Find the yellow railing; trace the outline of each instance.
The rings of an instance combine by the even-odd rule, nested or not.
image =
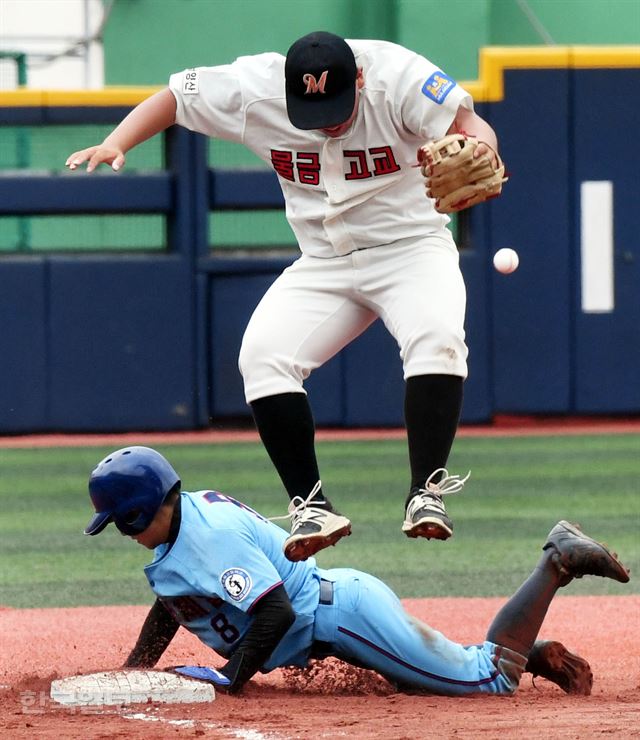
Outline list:
[[[640,67],[640,46],[560,46],[556,47],[487,47],[480,50],[479,57],[479,80],[459,83],[467,89],[477,102],[498,102],[504,99],[504,71],[510,69],[525,69],[564,68],[571,69],[594,68],[631,68]]]

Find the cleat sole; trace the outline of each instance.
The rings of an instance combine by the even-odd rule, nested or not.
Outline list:
[[[429,539],[446,540],[451,537],[454,532],[442,522],[438,520],[423,520],[409,527],[405,525],[402,527],[407,537],[415,538],[419,537]]]
[[[290,542],[285,546],[284,551],[285,557],[292,562],[296,562],[303,561],[314,555],[321,550],[334,545],[343,537],[351,535],[351,524],[347,524],[329,535],[310,535],[302,536]]]

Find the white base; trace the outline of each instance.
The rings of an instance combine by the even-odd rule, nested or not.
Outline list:
[[[67,706],[117,705],[148,702],[173,703],[207,702],[215,700],[215,690],[211,684],[194,680],[175,674],[161,671],[143,670],[120,670],[73,676],[52,681],[50,695],[52,700]]]

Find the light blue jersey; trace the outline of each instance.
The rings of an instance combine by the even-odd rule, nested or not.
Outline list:
[[[287,535],[285,531],[235,499],[214,491],[181,494],[181,523],[177,539],[171,547],[164,543],[156,549],[154,561],[144,569],[152,589],[179,622],[217,652],[226,657],[232,653],[252,622],[251,610],[260,598],[283,583],[297,618],[263,668],[268,670],[281,665],[305,665],[312,645],[315,613],[319,600],[318,576],[315,561],[311,559],[303,563],[292,563],[285,558],[282,547]]]
[[[212,490],[181,494],[181,525],[174,545],[163,544],[156,549],[154,561],[144,569],[151,587],[180,624],[225,658],[231,656],[251,624],[254,605],[266,594],[283,583],[297,617],[262,669],[267,671],[279,666],[305,666],[312,655],[332,655],[379,672],[398,687],[449,695],[483,692],[502,694],[514,693],[526,659],[489,642],[466,647],[453,642],[407,614],[398,598],[379,578],[351,569],[319,570],[314,559],[292,563],[282,554],[286,532],[237,500]]]

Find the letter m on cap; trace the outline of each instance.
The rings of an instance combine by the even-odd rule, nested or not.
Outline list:
[[[305,95],[315,93],[325,94],[325,88],[328,72],[328,70],[324,70],[317,82],[314,75],[307,73],[303,75],[303,81],[306,85]]]

